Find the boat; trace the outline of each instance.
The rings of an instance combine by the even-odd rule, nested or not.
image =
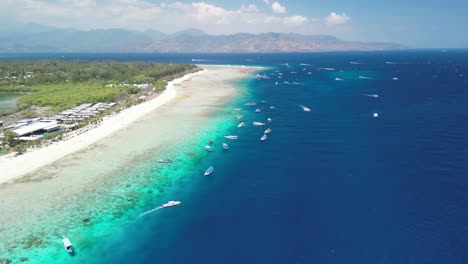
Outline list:
[[[379,116],[378,113],[374,113],[373,116],[375,118],[377,118]]]
[[[273,109],[271,110],[275,109],[275,106],[270,106],[270,109]]]
[[[224,149],[227,150],[229,149],[229,145],[225,143],[222,144]]]
[[[256,102],[249,102],[247,103],[243,104],[246,106],[255,106],[256,104]]]
[[[336,79],[335,77],[335,81],[343,81],[343,79],[337,77]]]
[[[238,127],[237,125],[238,128],[245,127],[245,123],[244,122],[240,122],[242,123],[239,123]]]
[[[161,159],[157,161],[160,163],[171,163],[174,161],[171,159]]]
[[[210,166],[204,173],[205,176],[210,175],[214,170],[213,166]]]
[[[64,247],[65,250],[70,253],[73,253],[74,249],[72,244],[69,238],[68,238],[64,236],[62,238],[62,243]]]
[[[238,139],[238,136],[232,135],[229,135],[227,136],[224,137],[228,139],[234,140]]]
[[[264,100],[259,101],[264,104],[267,103],[267,102],[268,101]]]
[[[213,144],[214,143],[214,139],[210,139],[208,142],[209,144]]]
[[[257,108],[255,111],[257,113],[259,113],[263,110],[261,108]]]
[[[391,79],[395,81],[399,80],[399,78],[398,77],[394,77],[394,78]]]
[[[239,108],[235,108],[234,111],[241,111],[243,109]]]
[[[180,205],[182,203],[179,201],[169,201],[161,206],[164,208]]]
[[[211,152],[212,150],[213,149],[209,146],[205,146],[205,150],[208,150],[206,151]]]
[[[273,131],[269,128],[265,130],[264,133],[264,134],[268,134],[272,132]]]
[[[260,139],[262,142],[266,140],[267,139],[267,135],[265,133]]]
[[[256,126],[265,126],[265,123],[257,122],[253,122],[253,125]]]
[[[238,121],[242,121],[244,117],[245,116],[240,115],[236,116],[236,117]]]
[[[269,122],[272,122],[272,119],[271,118],[267,118],[268,123]]]
[[[311,109],[303,105],[299,105],[303,110],[305,112],[310,112],[311,110]]]

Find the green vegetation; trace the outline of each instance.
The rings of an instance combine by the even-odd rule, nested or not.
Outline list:
[[[51,107],[55,112],[84,103],[111,102],[119,102],[125,104],[135,101],[139,94],[146,92],[139,88],[130,85],[148,83],[154,87],[154,92],[159,92],[165,89],[167,81],[199,69],[194,65],[188,64],[169,64],[138,62],[90,61],[40,60],[42,61],[0,61],[0,92],[24,93],[17,103],[17,109],[0,112],[0,116],[11,114],[20,110],[26,111],[32,106]]]

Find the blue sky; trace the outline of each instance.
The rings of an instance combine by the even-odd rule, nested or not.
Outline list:
[[[169,33],[189,28],[198,28],[210,34],[229,34],[241,32],[255,33],[268,32],[289,32],[307,34],[330,34],[348,40],[377,41],[388,41],[401,43],[416,48],[468,48],[468,36],[464,28],[468,23],[468,0],[429,0],[423,1],[405,0],[382,1],[360,0],[219,0],[194,1],[180,0],[176,1],[136,0],[0,0],[0,23],[12,25],[32,22],[51,26],[82,29],[111,28],[124,28],[134,30],[154,29]]]

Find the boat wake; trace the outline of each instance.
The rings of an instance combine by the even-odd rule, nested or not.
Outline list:
[[[161,209],[165,208],[163,206],[159,206],[155,208],[145,212],[141,214],[140,214],[138,218],[142,217],[143,216],[151,213],[156,211],[160,209]]]

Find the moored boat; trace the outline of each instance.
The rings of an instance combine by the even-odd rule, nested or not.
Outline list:
[[[272,119],[271,118],[267,118],[268,123],[269,122],[272,122]]]
[[[259,122],[253,122],[253,125],[256,126],[265,126],[265,123]]]
[[[237,118],[237,120],[241,122],[243,120],[244,116],[240,115],[239,115],[235,117]]]
[[[68,238],[64,236],[62,238],[62,243],[64,247],[65,250],[70,253],[73,253],[74,249],[72,244],[69,238]]]
[[[211,152],[212,150],[213,149],[209,146],[205,146],[205,150],[208,150],[206,151]]]
[[[223,136],[228,139],[234,140],[238,139],[238,136],[233,135],[229,135],[227,136]]]
[[[214,167],[212,166],[210,166],[204,173],[205,176],[209,175],[214,171]]]
[[[246,106],[255,106],[256,104],[256,102],[249,102],[247,103],[243,104]]]
[[[264,134],[268,134],[272,132],[273,131],[269,128],[265,130],[264,133]]]
[[[245,127],[245,123],[244,122],[240,122],[242,123],[239,123],[238,127],[237,125],[238,128]]]
[[[224,149],[227,150],[229,149],[229,145],[226,143],[224,143],[222,144]]]
[[[174,161],[171,159],[161,159],[157,161],[160,163],[171,163]]]
[[[261,108],[257,108],[255,111],[257,113],[259,113],[263,110]]]
[[[215,143],[214,142],[214,139],[210,139],[208,143],[211,144]]]
[[[266,140],[267,139],[267,135],[265,133],[260,139],[262,142]]]

